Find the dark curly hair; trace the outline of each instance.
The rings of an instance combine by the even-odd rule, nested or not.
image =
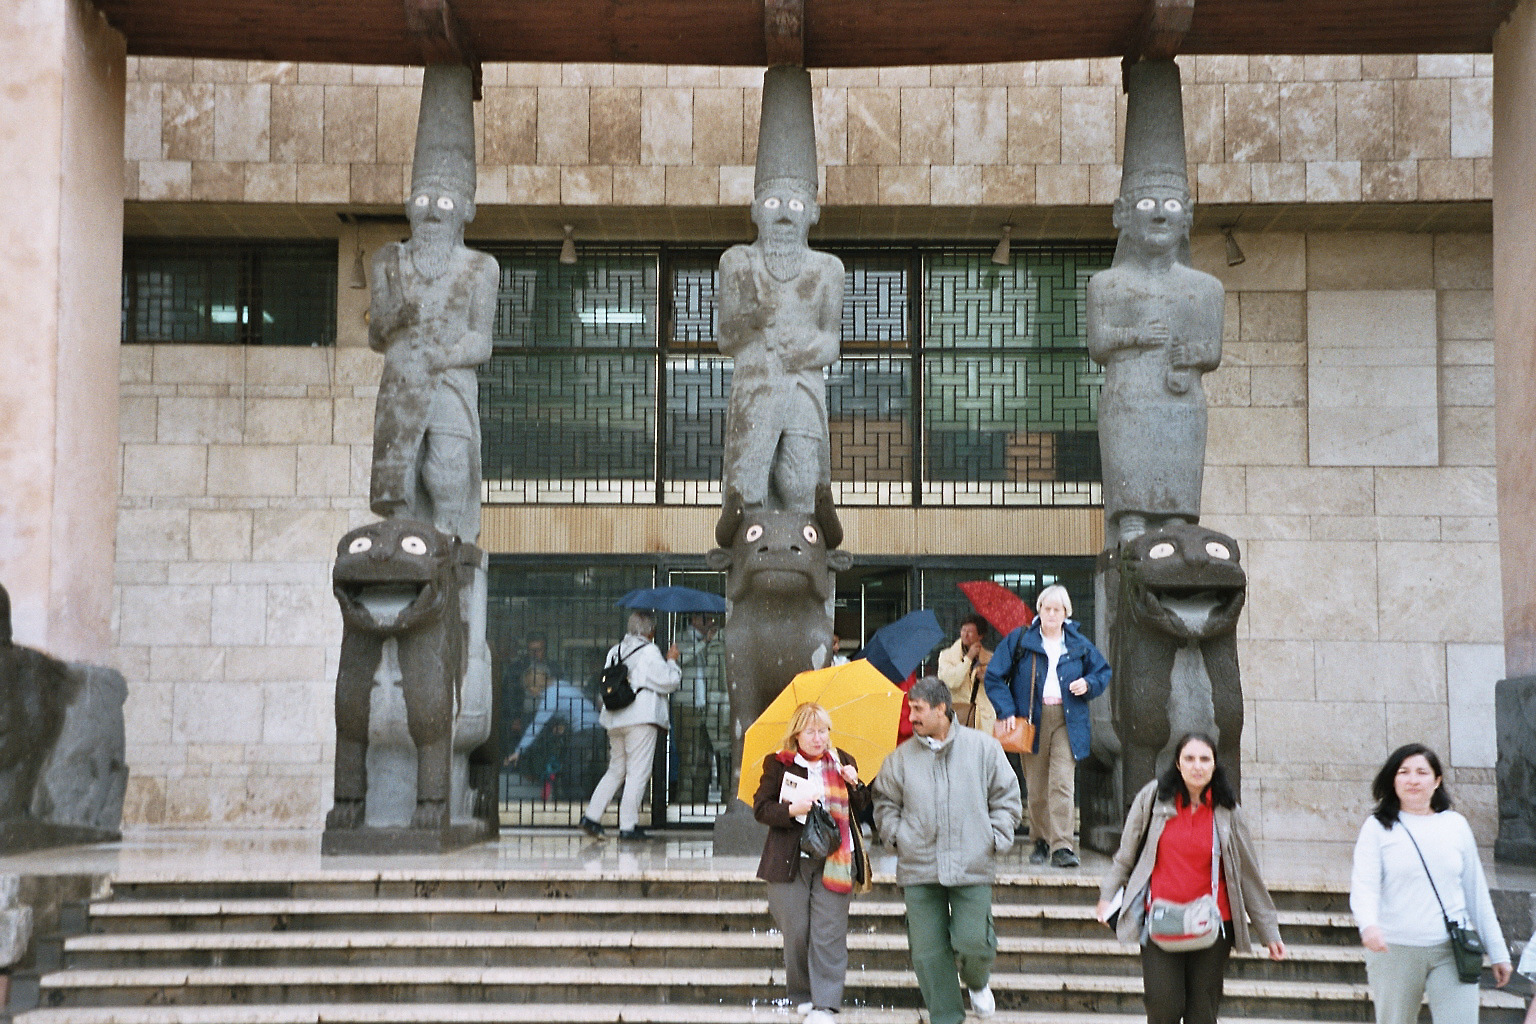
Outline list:
[[[1430,810],[1437,812],[1448,810],[1453,805],[1446,788],[1441,761],[1432,749],[1422,743],[1411,743],[1399,747],[1390,754],[1372,782],[1372,794],[1377,803],[1372,815],[1389,831],[1397,821],[1400,813],[1400,801],[1395,789],[1395,778],[1403,763],[1412,756],[1420,755],[1424,757],[1439,782],[1430,800]]]

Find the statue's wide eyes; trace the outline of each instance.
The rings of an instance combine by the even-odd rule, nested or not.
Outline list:
[[[762,204],[763,208],[771,210],[776,209],[781,205],[780,200],[776,197],[771,197],[764,200]]]
[[[450,197],[442,196],[437,199],[436,204],[439,209],[446,211],[454,209],[454,202]]]
[[[408,554],[420,556],[427,554],[427,544],[422,538],[414,535],[407,535],[402,540],[399,547]]]
[[[1213,541],[1208,541],[1205,546],[1206,553],[1212,557],[1226,560],[1230,559],[1231,555],[1227,546],[1219,542]]]
[[[1168,542],[1161,542],[1153,546],[1148,552],[1148,558],[1153,559],[1161,559],[1169,557],[1175,553],[1175,548],[1173,544]]]
[[[744,535],[744,539],[750,543],[759,540],[762,536],[764,531],[762,525],[758,524],[754,524],[748,527]]]
[[[788,201],[788,206],[790,210],[798,212],[805,210],[805,205],[803,201],[797,198],[793,198]]]
[[[1143,198],[1137,202],[1136,209],[1143,212],[1149,212],[1155,209],[1157,204],[1155,199],[1149,198]]]
[[[372,548],[372,541],[369,537],[361,536],[352,540],[348,547],[348,554],[358,554],[366,552]]]
[[[1166,212],[1173,214],[1182,211],[1183,207],[1182,202],[1176,199],[1169,199],[1164,201],[1163,205]]]
[[[807,524],[802,530],[802,534],[808,543],[814,544],[817,542],[819,534],[815,526]]]
[[[429,196],[423,194],[415,197],[413,201],[414,205],[420,208],[424,208],[428,206],[431,200]]]

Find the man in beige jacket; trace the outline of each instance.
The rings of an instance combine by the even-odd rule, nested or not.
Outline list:
[[[950,689],[956,714],[960,722],[991,736],[996,713],[982,684],[992,653],[983,646],[982,637],[986,628],[985,620],[975,614],[962,623],[958,640],[939,654],[937,675]]]

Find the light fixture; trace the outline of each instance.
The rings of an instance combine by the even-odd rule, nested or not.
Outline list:
[[[564,237],[561,246],[558,262],[563,265],[573,265],[577,263],[577,254],[573,236],[574,226],[566,223],[563,227]]]
[[[1001,228],[1001,237],[991,256],[991,263],[999,265],[1008,265],[1011,260],[1011,224],[1003,224]]]
[[[1220,228],[1225,242],[1226,260],[1227,266],[1235,266],[1245,263],[1246,257],[1233,234],[1234,224]]]
[[[360,222],[354,217],[349,218],[354,228],[355,256],[351,274],[350,287],[354,289],[364,289],[368,287],[366,263],[360,237]]]

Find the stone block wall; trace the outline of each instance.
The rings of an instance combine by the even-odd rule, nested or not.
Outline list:
[[[1218,239],[1197,239],[1196,262],[1228,284],[1224,363],[1207,381],[1211,409],[1203,512],[1207,523],[1239,539],[1249,574],[1249,601],[1240,633],[1246,697],[1245,794],[1265,838],[1350,841],[1369,804],[1369,782],[1388,750],[1404,742],[1427,742],[1449,762],[1453,796],[1485,843],[1495,837],[1493,683],[1504,674],[1493,440],[1491,240],[1488,235],[1368,234],[1266,234],[1244,239],[1248,262],[1226,268]],[[1336,351],[1343,312],[1362,305],[1374,314],[1364,326],[1417,375],[1406,384],[1384,373],[1379,352],[1352,372],[1326,379],[1318,373],[1318,353]],[[1370,432],[1383,404],[1401,402],[1410,430]],[[1336,318],[1319,320],[1319,306]]]
[[[1219,203],[1347,203],[1487,199],[1491,194],[1491,56],[1485,55],[1182,57],[1191,188],[1197,201]],[[939,67],[813,70],[825,203],[916,206],[1109,204],[1117,194],[1124,107],[1117,59]],[[128,200],[398,204],[408,188],[420,69],[129,57],[125,189]],[[750,202],[762,69],[633,65],[487,65],[477,117],[480,205],[733,206]]]
[[[367,517],[373,405],[381,359],[366,348],[279,348],[167,345],[122,347],[121,389],[122,463],[114,617],[118,666],[131,682],[126,712],[130,777],[124,825],[184,827],[317,827],[328,805],[334,732],[331,696],[341,629],[328,578],[337,539]]]

